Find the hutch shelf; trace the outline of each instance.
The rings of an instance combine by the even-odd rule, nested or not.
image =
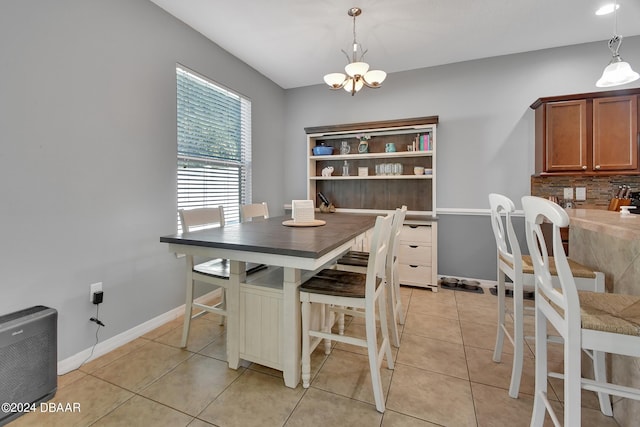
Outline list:
[[[305,128],[307,135],[307,198],[316,201],[316,207],[321,204],[317,193],[322,193],[340,212],[360,212],[386,214],[405,204],[408,210],[401,236],[399,251],[399,275],[401,284],[424,287],[437,291],[437,228],[436,207],[436,131],[438,116],[418,118],[314,127]],[[313,149],[317,146],[332,147],[332,155],[314,155]],[[358,241],[354,250],[368,250],[367,237]],[[323,170],[333,168],[332,174],[323,176]],[[363,139],[367,144],[367,151],[363,152],[361,143]],[[348,153],[340,153],[345,146],[349,147]],[[346,162],[349,171],[343,170]]]

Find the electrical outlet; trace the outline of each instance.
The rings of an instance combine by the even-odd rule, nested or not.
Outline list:
[[[564,188],[564,199],[565,201],[569,200],[573,200],[573,188],[571,187],[566,187],[568,188]]]
[[[102,291],[102,282],[98,282],[90,285],[90,296],[89,301],[93,303],[93,297],[94,293],[101,291]]]
[[[576,187],[575,191],[576,201],[585,201],[586,199],[586,188],[584,187]]]

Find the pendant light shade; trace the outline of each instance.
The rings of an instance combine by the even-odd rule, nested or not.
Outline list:
[[[353,62],[344,67],[347,74],[351,77],[360,76],[364,76],[367,72],[369,68],[369,64],[362,62]]]
[[[640,78],[640,74],[632,70],[631,66],[626,62],[622,60],[619,56],[616,56],[605,69],[600,79],[596,83],[596,87],[610,87],[630,83]]]
[[[381,83],[385,80],[387,73],[381,70],[372,70],[370,71],[369,71],[365,74],[364,79],[373,87],[377,87],[381,85]]]
[[[346,81],[347,77],[345,74],[341,73],[331,73],[324,76],[324,80],[326,84],[330,86],[334,89],[338,89],[342,87]]]

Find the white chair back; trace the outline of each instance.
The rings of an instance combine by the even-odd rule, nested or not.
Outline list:
[[[269,214],[268,207],[265,201],[261,203],[257,203],[244,205],[241,206],[241,221],[244,222],[251,220],[252,221],[261,219],[265,219],[269,218]]]
[[[503,270],[507,271],[512,279],[516,275],[522,276],[522,255],[518,240],[512,224],[512,216],[515,211],[515,206],[511,199],[501,194],[491,193],[489,198],[491,213],[491,223],[496,243],[498,254],[498,260]]]
[[[525,214],[526,234],[527,243],[534,268],[534,277],[536,289],[536,304],[566,340],[569,333],[580,333],[580,307],[576,284],[563,248],[560,228],[569,226],[569,218],[565,210],[555,203],[539,197],[525,196],[522,201]],[[552,224],[552,245],[558,280],[560,284],[560,290],[554,288],[545,239],[540,226],[545,221]],[[561,315],[549,302],[550,301],[565,312]]]
[[[179,214],[184,233],[185,232],[193,231],[197,229],[203,229],[217,227],[223,227],[225,224],[224,210],[222,205],[214,208],[209,208],[183,209],[179,210]]]
[[[365,293],[367,299],[375,294],[377,278],[387,281],[385,271],[387,253],[389,249],[390,237],[393,215],[388,215],[384,217],[377,217],[372,238],[366,276],[366,288]],[[371,305],[374,302],[372,297],[370,301]]]
[[[394,263],[394,259],[397,255],[400,241],[399,237],[401,233],[403,224],[405,219],[407,210],[407,206],[404,205],[400,208],[396,208],[395,214],[393,215],[393,219],[391,231],[390,236],[390,245],[389,249],[387,253],[387,269],[389,270]],[[388,277],[387,279],[392,279]]]

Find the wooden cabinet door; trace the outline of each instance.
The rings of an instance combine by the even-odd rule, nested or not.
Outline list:
[[[637,108],[638,104],[637,95],[626,96],[603,98],[597,98],[593,100],[593,171],[638,170],[638,130],[637,126],[638,116]]]
[[[587,100],[573,100],[569,101],[551,102],[546,105],[545,148],[545,172],[580,171],[587,169],[588,156],[587,151]]]

